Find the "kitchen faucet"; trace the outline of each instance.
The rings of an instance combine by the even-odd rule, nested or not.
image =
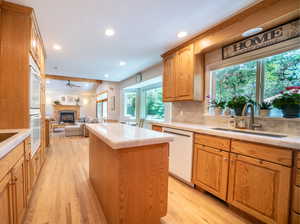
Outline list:
[[[247,111],[250,106],[250,119],[248,127],[249,125],[249,129],[254,130],[256,130],[254,129],[260,127],[263,125],[255,123],[254,120],[254,104],[252,103],[249,103],[245,104],[245,105],[242,111],[242,116],[246,116]]]

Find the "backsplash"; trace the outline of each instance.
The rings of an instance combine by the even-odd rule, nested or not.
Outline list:
[[[172,104],[172,122],[178,122],[193,123],[209,125],[221,127],[227,127],[229,116],[214,116],[205,114],[206,112],[206,104],[199,102],[176,102]],[[300,119],[273,118],[268,118],[256,117],[255,120],[256,123],[262,124],[262,128],[258,129],[258,130],[270,132],[283,133],[291,135],[295,135],[300,136]]]

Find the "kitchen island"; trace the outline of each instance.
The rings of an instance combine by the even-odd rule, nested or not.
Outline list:
[[[173,140],[173,137],[167,134],[157,132],[149,130],[116,123],[105,123],[103,124],[88,124],[87,127],[90,131],[89,162],[89,172],[90,180],[99,199],[107,220],[109,224],[160,224],[160,218],[166,215],[167,211],[168,179],[168,158],[169,142]]]

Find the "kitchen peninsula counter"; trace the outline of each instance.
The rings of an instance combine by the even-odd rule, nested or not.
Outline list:
[[[90,180],[101,204],[108,223],[111,224],[160,224],[160,218],[166,215],[167,211],[168,179],[168,158],[169,142],[173,140],[172,136],[146,129],[115,123],[104,123],[102,124],[88,124],[87,127],[90,132],[90,140],[89,153],[90,159],[89,170]]]

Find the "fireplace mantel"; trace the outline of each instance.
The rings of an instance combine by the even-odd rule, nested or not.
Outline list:
[[[62,111],[75,111],[76,120],[79,120],[80,116],[80,106],[78,105],[53,105],[53,110],[54,118],[57,122],[59,119],[59,112]]]

